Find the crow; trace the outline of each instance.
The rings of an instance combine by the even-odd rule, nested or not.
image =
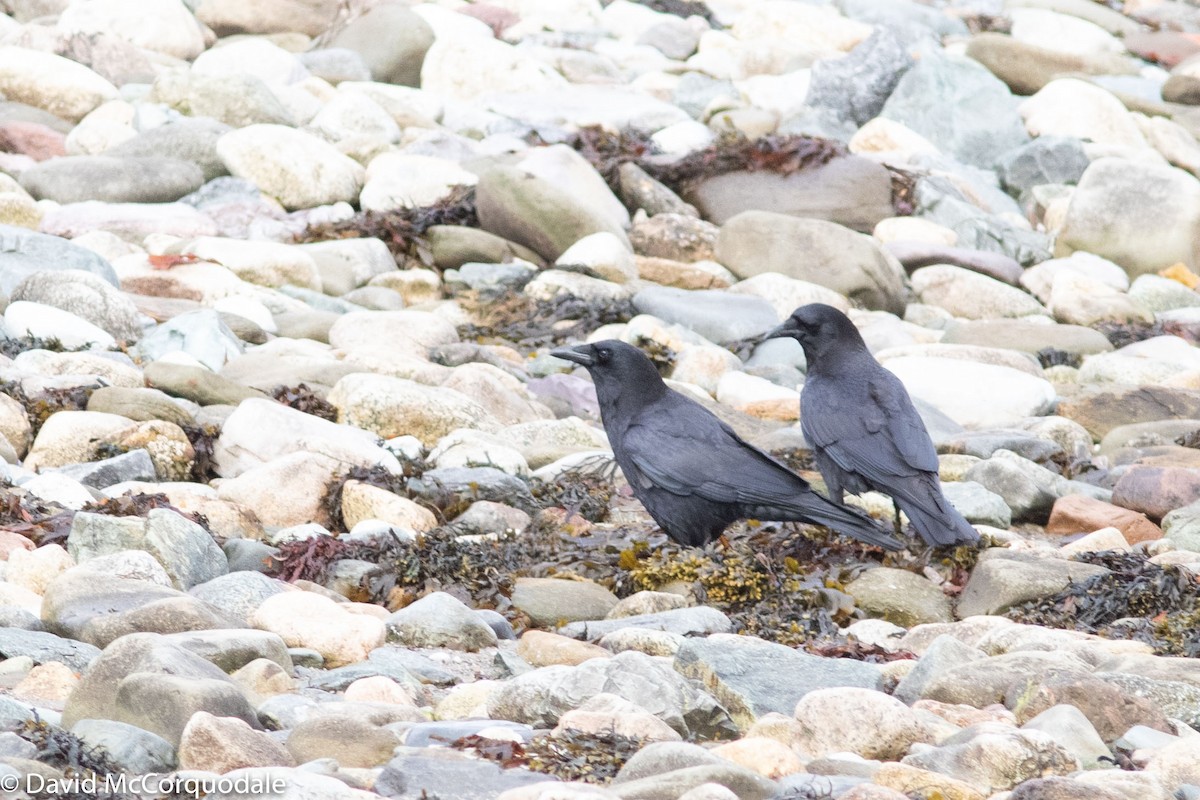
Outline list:
[[[604,426],[616,459],[634,493],[658,525],[677,543],[700,547],[721,536],[726,526],[741,518],[816,523],[875,546],[896,550],[903,546],[866,515],[833,502],[813,491],[807,482],[762,451],[743,441],[730,427],[698,403],[667,387],[649,358],[634,346],[613,340],[553,350],[551,355],[585,366],[593,378]]]
[[[800,307],[783,323],[764,338],[790,337],[800,342],[807,360],[807,377],[801,393],[801,429],[814,451],[816,462],[833,500],[842,502],[845,490],[855,494],[874,489],[891,495],[899,513],[902,509],[915,529],[929,545],[954,545],[978,542],[979,534],[945,498],[938,478],[939,461],[930,437],[902,382],[877,362],[867,348],[856,327],[846,315],[829,305],[817,303]]]

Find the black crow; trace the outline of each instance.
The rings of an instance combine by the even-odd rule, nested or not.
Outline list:
[[[816,462],[833,500],[842,501],[845,491],[859,493],[872,489],[888,493],[926,543],[940,545],[975,543],[980,535],[944,497],[938,476],[939,463],[933,443],[902,382],[873,358],[853,322],[836,308],[820,303],[800,307],[780,326],[767,334],[765,338],[790,337],[800,342],[807,360],[807,376],[801,395],[801,429],[815,453]]]
[[[742,440],[730,427],[701,405],[666,386],[650,359],[637,348],[619,341],[610,340],[551,351],[554,356],[583,365],[593,377],[604,426],[617,461],[633,491],[655,521],[675,542],[699,547],[718,537],[730,523],[741,518],[817,523],[859,540],[888,549],[899,549],[903,545],[862,512],[834,503],[811,490],[808,483],[765,453]]]

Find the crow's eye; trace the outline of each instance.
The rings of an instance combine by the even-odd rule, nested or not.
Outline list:
[[[609,361],[613,352],[609,349],[605,348],[597,351],[597,358],[601,363],[605,363]]]

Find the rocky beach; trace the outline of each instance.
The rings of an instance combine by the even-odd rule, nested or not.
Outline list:
[[[1176,0],[487,0],[4,0],[0,23],[0,790],[2,798],[277,800],[1192,800],[1200,797],[1200,7]],[[808,525],[747,519],[705,549],[676,545],[654,525],[615,466],[587,371],[548,354],[556,347],[616,338],[646,352],[667,382],[825,491],[797,419],[807,364],[795,339],[762,339],[799,306],[819,301],[846,312],[879,362],[903,381],[936,445],[945,495],[982,536],[981,546],[884,552]],[[890,497],[872,492],[849,499],[891,530]]]

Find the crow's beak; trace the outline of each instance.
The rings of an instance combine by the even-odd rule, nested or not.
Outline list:
[[[595,362],[590,345],[582,345],[575,347],[564,347],[551,351],[550,355],[558,358],[576,363],[586,367],[592,366]]]
[[[792,321],[790,318],[782,324],[763,335],[762,340],[784,337],[791,337],[797,332],[797,328],[792,325]]]

